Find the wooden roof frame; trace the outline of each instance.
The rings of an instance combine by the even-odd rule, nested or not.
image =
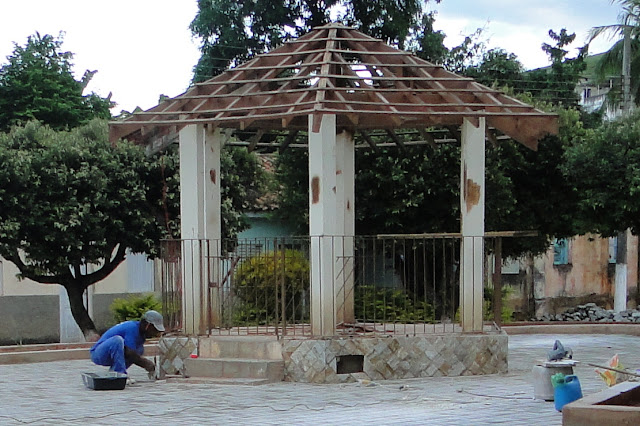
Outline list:
[[[480,84],[469,78],[459,76],[407,52],[390,47],[382,41],[340,24],[332,23],[317,28],[299,38],[202,83],[198,83],[181,95],[164,101],[149,110],[135,113],[126,120],[110,122],[110,138],[112,142],[122,138],[146,144],[175,132],[190,124],[206,124],[213,127],[258,131],[275,130],[307,131],[309,115],[336,114],[338,130],[360,131],[375,130],[391,131],[403,128],[425,129],[437,126],[459,126],[464,118],[473,119],[485,116],[487,124],[532,149],[537,149],[538,140],[546,135],[558,133],[557,116],[539,110],[499,91]]]

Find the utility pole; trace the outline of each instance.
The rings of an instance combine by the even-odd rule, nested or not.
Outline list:
[[[630,38],[631,32],[631,26],[625,25],[624,29],[623,50],[622,78],[623,88],[623,111],[625,115],[630,114],[633,104],[631,97],[630,78],[631,80],[631,42]]]
[[[617,241],[615,277],[614,309],[617,313],[627,309],[627,298],[628,294],[627,289],[627,230],[618,234]],[[625,25],[624,29],[622,74],[623,84],[623,116],[630,116],[633,106],[630,87],[631,69],[630,65],[631,59],[631,46],[630,44],[631,26]]]

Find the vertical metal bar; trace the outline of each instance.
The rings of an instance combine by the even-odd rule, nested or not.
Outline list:
[[[278,241],[274,237],[273,242],[273,277],[272,275],[273,282],[273,286],[275,298],[275,315],[274,322],[276,337],[280,336],[279,335],[278,330],[278,325],[280,324],[278,300],[278,291],[279,287],[278,278]],[[269,297],[266,294],[265,297]]]
[[[285,286],[286,266],[286,255],[284,245],[280,248],[281,254],[281,271],[280,280],[281,294],[282,330],[282,336],[286,336],[286,328],[287,324],[286,313],[286,290]]]
[[[494,321],[498,326],[502,326],[502,248],[502,238],[497,236],[494,240],[494,262],[493,287],[494,287],[493,294]]]
[[[207,314],[207,335],[211,335],[212,321],[212,311],[211,294],[212,290],[211,269],[211,260],[209,250],[210,247],[209,240],[201,240],[201,244],[205,245],[204,253],[202,255],[206,261],[205,266],[204,277],[206,278],[205,283],[205,291]]]

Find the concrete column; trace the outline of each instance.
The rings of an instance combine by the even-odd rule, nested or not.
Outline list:
[[[335,335],[336,311],[334,289],[335,269],[334,238],[338,231],[336,217],[338,210],[337,200],[336,163],[336,116],[327,114],[322,116],[309,115],[309,215],[311,271],[311,324],[313,336],[331,336]]]
[[[188,125],[180,131],[181,227],[182,240],[183,276],[183,326],[186,334],[205,334],[207,330],[207,299],[211,270],[211,257],[219,246],[221,224],[220,209],[220,157],[221,143],[220,132],[206,130],[203,125]]]
[[[617,243],[615,273],[614,311],[619,312],[625,311],[627,308],[628,288],[627,290],[628,267],[627,255],[630,232],[627,230],[618,234]]]
[[[355,219],[354,209],[355,193],[355,148],[352,134],[344,131],[337,135],[336,156],[336,183],[337,213],[336,217],[338,234],[344,236],[338,239],[336,246],[338,251],[338,256],[336,268],[337,272],[335,282],[337,313],[337,323],[355,323],[354,302],[354,253]]]
[[[461,254],[460,297],[460,316],[463,332],[477,332],[483,330],[483,287],[484,241],[485,197],[485,118],[475,120],[469,119],[463,119],[461,145],[461,231],[462,235]]]

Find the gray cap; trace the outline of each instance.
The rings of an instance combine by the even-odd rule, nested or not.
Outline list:
[[[166,330],[163,325],[163,319],[162,315],[158,312],[154,310],[148,310],[142,317],[142,319],[153,325],[157,330],[162,332]]]

